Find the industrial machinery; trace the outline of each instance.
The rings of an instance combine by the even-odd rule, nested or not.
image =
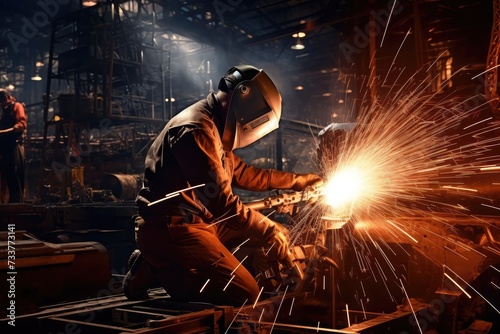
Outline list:
[[[384,333],[398,333],[404,328],[407,332],[424,333],[462,333],[477,331],[494,334],[500,324],[498,281],[499,281],[500,245],[499,220],[497,216],[475,216],[444,213],[427,213],[421,212],[420,216],[354,219],[342,220],[319,216],[309,230],[302,229],[300,233],[312,237],[303,244],[292,247],[291,265],[282,266],[283,284],[287,287],[278,297],[261,303],[261,307],[251,306],[242,308],[251,315],[260,317],[257,322],[250,316],[245,323],[256,332],[277,329],[289,332],[303,332],[326,331],[342,328],[341,332]],[[274,205],[287,212],[296,212],[301,210],[291,207],[321,194],[321,188],[307,193],[284,193],[248,205],[268,208]],[[295,274],[298,268],[303,272],[299,275]],[[269,316],[269,308],[276,312]],[[305,216],[312,215],[310,209]]]
[[[308,333],[500,333],[500,220],[498,200],[498,163],[489,173],[474,173],[467,169],[461,176],[474,186],[477,196],[465,197],[469,205],[463,206],[463,188],[433,189],[447,210],[408,210],[406,215],[368,211],[363,215],[328,216],[320,207],[324,189],[275,193],[247,204],[254,209],[264,211],[289,228],[292,245],[286,261],[271,263],[257,275],[264,290],[256,303],[239,307],[173,301],[164,289],[152,289],[148,300],[128,301],[121,292],[125,257],[120,258],[118,249],[128,255],[133,244],[133,225],[128,221],[135,211],[133,200],[140,184],[141,157],[155,133],[173,114],[172,68],[175,42],[172,33],[158,40],[155,1],[143,1],[130,6],[130,13],[117,1],[100,1],[98,5],[67,16],[62,14],[52,21],[46,88],[39,124],[43,125],[37,168],[30,168],[39,186],[39,203],[4,208],[0,221],[16,229],[0,235],[0,270],[8,277],[0,285],[0,332],[45,333]],[[299,145],[295,134],[283,135],[284,129],[296,127],[296,123],[283,120],[275,141],[276,155],[264,160],[273,162],[259,167],[292,170],[297,159],[310,160],[312,154]],[[485,79],[485,95],[498,117],[497,70],[499,47],[499,0],[494,0],[495,17]],[[186,15],[189,28],[194,27],[203,10],[201,4],[169,11],[167,24]],[[475,141],[486,133],[475,129],[482,119],[469,119],[465,127]],[[451,65],[452,56],[436,41],[437,62]],[[483,151],[498,149],[497,130],[483,142]],[[392,206],[412,208],[418,204],[409,197],[393,201]],[[16,250],[16,272],[8,266],[12,249]],[[422,42],[420,22],[415,22],[415,36]],[[389,135],[384,129],[394,129],[382,122],[378,134]],[[397,105],[405,108],[403,92],[398,93]],[[419,67],[423,64],[423,48],[417,48]],[[165,39],[169,47],[159,48],[156,42]],[[376,100],[376,85],[372,84],[371,100]],[[44,241],[27,232],[28,228],[43,237]],[[251,159],[265,155],[255,149]],[[481,105],[486,101],[476,98],[468,100]],[[465,151],[475,147],[467,143],[462,145]],[[311,123],[305,131],[310,142]],[[422,129],[432,128],[432,122],[426,122]],[[435,198],[431,198],[424,205],[433,206]],[[414,116],[413,109],[400,108]],[[224,3],[209,1],[210,7]],[[222,7],[233,13],[233,5]],[[370,67],[377,74],[375,60]],[[417,11],[408,17],[420,18]],[[376,110],[388,116],[387,110]]]
[[[461,217],[444,213],[409,217],[386,217],[386,221],[376,220],[342,220],[311,214],[323,193],[320,188],[301,192],[284,192],[247,204],[256,209],[274,209],[290,216],[295,223],[302,226],[301,239],[296,239],[285,263],[271,263],[268,270],[259,274],[263,288],[259,299],[255,304],[238,307],[192,303],[173,302],[163,289],[151,289],[149,300],[129,302],[119,291],[119,277],[115,277],[96,298],[42,307],[39,311],[17,316],[17,328],[29,329],[33,333],[45,333],[62,331],[69,326],[83,333],[210,333],[311,333],[315,332],[360,333],[465,333],[473,332],[494,333],[500,325],[500,314],[498,309],[499,291],[500,238],[498,216]],[[1,324],[6,329],[8,318],[3,318]],[[294,225],[289,225],[293,241]]]
[[[8,278],[1,281],[0,286],[2,293],[0,293],[1,316],[12,320],[11,314],[24,314],[37,311],[40,306],[65,300],[80,300],[96,294],[111,280],[110,260],[107,251],[104,246],[97,242],[77,242],[57,244],[42,241],[26,231],[15,229],[15,225],[11,223],[7,231],[0,232],[0,269],[2,276]]]

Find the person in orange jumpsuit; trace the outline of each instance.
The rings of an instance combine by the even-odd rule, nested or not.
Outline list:
[[[261,169],[247,164],[232,151],[252,144],[278,127],[281,114],[281,96],[276,86],[263,70],[249,65],[239,65],[230,69],[220,81],[218,91],[182,111],[172,118],[153,142],[146,156],[143,186],[137,195],[138,213],[135,219],[137,251],[130,271],[126,276],[123,287],[126,296],[132,299],[148,298],[144,288],[137,282],[141,281],[141,271],[149,270],[171,297],[176,300],[193,302],[197,301],[234,306],[254,302],[258,296],[260,289],[254,277],[233,253],[233,249],[242,243],[270,250],[268,255],[282,261],[287,257],[289,245],[284,228],[261,213],[246,207],[239,197],[233,193],[233,187],[256,191],[279,189],[289,189],[300,191],[320,184],[323,180],[316,174],[299,174],[269,169]]]
[[[25,171],[24,164],[24,157],[23,134],[27,127],[27,121],[24,106],[13,97],[10,92],[4,89],[0,89],[0,102],[2,109],[2,113],[0,121],[0,157],[1,161],[0,165],[1,183],[1,193],[4,194],[7,189],[9,194],[8,203],[20,203],[24,202],[24,175]]]

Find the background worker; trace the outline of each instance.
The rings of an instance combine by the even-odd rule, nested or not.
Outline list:
[[[27,127],[27,123],[25,111],[23,104],[19,102],[5,89],[0,89],[0,102],[2,109],[2,113],[0,121],[0,157],[1,161],[0,165],[1,183],[2,201],[5,201],[5,190],[9,191],[8,203],[22,203],[24,200],[24,182],[25,174],[24,159],[25,155],[23,143],[23,134]]]

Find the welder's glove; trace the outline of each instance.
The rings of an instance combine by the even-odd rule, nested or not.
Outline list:
[[[289,244],[288,239],[286,234],[287,230],[283,228],[281,229],[277,229],[276,233],[274,233],[267,239],[268,249],[267,256],[269,261],[273,261],[277,260],[279,261],[284,259],[287,257],[289,250]]]
[[[301,190],[305,192],[309,191],[313,193],[320,188],[324,183],[323,179],[317,175],[312,173],[310,174],[306,174],[298,175],[299,184],[300,184],[301,189],[295,189],[299,187],[294,186],[294,191],[295,190]],[[312,196],[307,199],[307,204],[311,204],[316,202],[318,198],[318,196]]]
[[[292,190],[299,191],[305,190],[308,187],[318,187],[323,184],[323,179],[319,176],[313,173],[310,173],[306,174],[296,174],[294,178],[294,182],[292,186]]]

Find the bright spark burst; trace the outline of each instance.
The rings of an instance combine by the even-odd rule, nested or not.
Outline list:
[[[323,196],[320,200],[321,205],[307,209],[294,219],[290,236],[293,244],[302,244],[314,237],[308,234],[310,229],[325,233],[326,220],[337,217],[353,223],[345,227],[342,243],[350,244],[355,256],[354,262],[362,275],[370,272],[375,283],[384,285],[390,300],[396,303],[388,285],[388,275],[394,276],[409,299],[403,283],[407,279],[396,271],[389,258],[387,250],[394,254],[389,242],[409,244],[418,249],[425,234],[453,247],[443,246],[444,253],[465,259],[464,250],[486,256],[476,250],[447,236],[453,233],[454,227],[439,214],[450,214],[454,217],[465,217],[478,224],[485,224],[470,207],[483,208],[489,213],[500,210],[498,203],[498,191],[500,164],[500,149],[499,122],[487,115],[488,102],[478,96],[461,99],[437,94],[427,95],[428,85],[434,78],[430,77],[418,82],[414,77],[405,83],[396,85],[390,90],[398,88],[389,98],[366,105],[360,112],[354,128],[346,131],[341,141],[335,141],[335,147],[327,147],[325,151],[326,158],[321,163],[321,173],[326,181]],[[399,221],[398,217],[424,217],[412,225],[403,220]],[[386,263],[379,263],[370,248],[370,243]],[[435,221],[447,230],[440,232],[431,228]],[[486,245],[485,249],[496,254],[496,250]],[[360,298],[360,307],[365,313],[365,305]],[[336,234],[335,245],[340,242]],[[359,282],[364,292],[363,281]],[[493,230],[499,227],[489,225]],[[391,241],[385,242],[387,235]],[[488,302],[496,311],[495,306]],[[399,246],[409,256],[404,248]]]
[[[334,175],[328,183],[324,191],[326,204],[330,206],[334,209],[339,209],[359,199],[361,196],[366,195],[368,189],[365,188],[366,184],[363,171],[356,166],[352,167],[346,167]],[[338,190],[342,188],[342,192]]]
[[[485,192],[488,188],[487,173],[496,173],[500,168],[500,157],[491,153],[500,148],[500,138],[494,136],[499,123],[486,116],[471,116],[486,108],[487,103],[477,97],[473,108],[468,107],[469,101],[444,100],[436,95],[426,96],[424,92],[426,87],[411,87],[411,79],[390,100],[373,103],[361,111],[354,129],[347,131],[344,141],[336,143],[337,147],[328,155],[322,169],[326,180],[324,201],[335,214],[341,213],[356,217],[362,216],[367,210],[381,217],[419,213],[424,209],[461,212],[466,210],[461,204],[447,203],[454,198],[465,197],[486,202],[490,194]],[[420,207],[416,210],[411,204],[416,204]]]

